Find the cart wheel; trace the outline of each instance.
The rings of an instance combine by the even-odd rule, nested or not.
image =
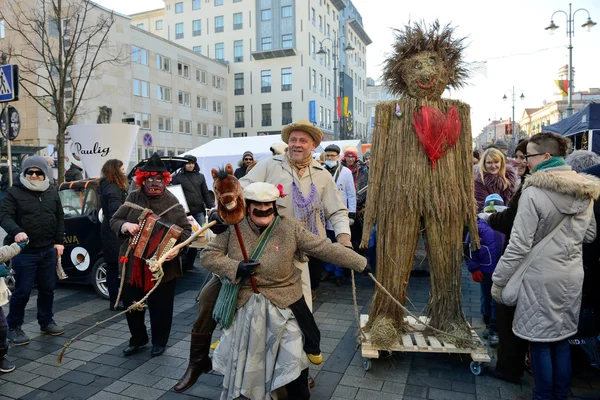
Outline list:
[[[481,374],[482,369],[481,365],[483,364],[481,362],[477,362],[473,361],[470,364],[470,370],[473,374],[477,376]]]
[[[371,359],[367,358],[364,358],[363,361],[363,367],[365,371],[369,371],[371,369],[372,365]]]

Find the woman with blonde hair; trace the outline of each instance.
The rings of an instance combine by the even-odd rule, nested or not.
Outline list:
[[[488,148],[483,154],[479,163],[475,166],[474,173],[474,187],[475,199],[477,203],[477,213],[481,212],[487,196],[495,193],[499,194],[507,205],[517,187],[517,183],[519,178],[518,173],[513,167],[507,164],[504,154],[499,150],[495,148]]]

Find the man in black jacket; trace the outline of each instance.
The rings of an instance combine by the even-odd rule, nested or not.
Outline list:
[[[0,207],[0,226],[7,232],[6,243],[29,241],[28,246],[12,260],[12,267],[15,272],[15,289],[10,300],[10,306],[7,320],[9,328],[8,338],[15,345],[25,345],[30,341],[21,328],[24,321],[24,314],[34,283],[37,284],[38,294],[37,304],[38,308],[37,318],[42,332],[52,335],[61,335],[65,330],[53,321],[53,304],[57,259],[62,256],[64,249],[64,216],[61,202],[56,188],[48,183],[48,165],[44,158],[39,156],[33,156],[26,159],[22,166],[23,172],[13,186],[7,190]]]
[[[189,208],[189,212],[200,225],[204,224],[206,217],[206,208],[212,208],[214,205],[208,190],[205,178],[203,174],[199,172],[199,167],[195,156],[189,155],[184,157],[189,161],[178,175],[175,176],[172,182],[173,185],[181,184]],[[197,254],[197,249],[190,248],[188,252],[184,255],[182,264],[184,269],[188,270],[192,268]]]

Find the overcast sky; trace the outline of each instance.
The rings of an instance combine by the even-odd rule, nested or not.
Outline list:
[[[468,36],[466,60],[470,62],[486,61],[485,75],[480,72],[472,78],[468,87],[459,91],[448,93],[450,97],[460,99],[470,104],[472,108],[473,137],[477,135],[490,119],[508,119],[512,113],[512,101],[502,102],[505,92],[510,99],[510,92],[514,84],[518,97],[522,92],[526,98],[515,102],[515,120],[519,120],[524,108],[541,107],[544,100],[549,100],[558,91],[553,81],[558,78],[558,69],[568,62],[566,27],[566,18],[564,14],[555,14],[554,21],[560,28],[551,36],[544,29],[549,24],[552,13],[558,10],[568,11],[568,0],[503,0],[499,2],[476,0],[432,0],[409,2],[394,0],[352,0],[362,16],[365,29],[373,42],[367,49],[367,75],[377,79],[381,73],[380,66],[390,48],[393,39],[392,28],[398,28],[410,20],[423,20],[430,22],[438,18],[442,24],[451,23],[457,27],[457,35]],[[573,38],[573,65],[575,69],[575,90],[586,90],[592,87],[600,87],[600,24],[589,32],[580,26],[588,20],[586,11],[579,11],[575,17],[575,34]],[[104,6],[126,14],[164,7],[163,0],[94,0]],[[574,11],[579,8],[586,8],[595,22],[600,22],[600,0],[572,0]]]

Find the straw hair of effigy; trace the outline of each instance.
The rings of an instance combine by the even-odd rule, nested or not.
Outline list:
[[[404,304],[419,234],[424,229],[425,244],[431,268],[431,293],[428,306],[431,326],[446,331],[457,331],[456,326],[464,326],[465,335],[468,334],[467,323],[461,308],[461,285],[462,239],[464,227],[468,226],[474,246],[478,246],[474,196],[469,105],[455,100],[436,100],[404,98],[399,100],[379,103],[376,110],[368,193],[362,247],[366,245],[373,223],[377,223],[377,279],[388,289],[392,296]],[[413,125],[413,114],[420,111],[422,106],[434,107],[446,114],[451,107],[456,107],[461,123],[461,131],[458,142],[436,161],[434,169],[423,151]],[[368,328],[372,329],[378,318],[392,318],[399,333],[403,333],[403,310],[377,288],[371,308]],[[397,104],[404,116],[399,120],[395,114]]]

